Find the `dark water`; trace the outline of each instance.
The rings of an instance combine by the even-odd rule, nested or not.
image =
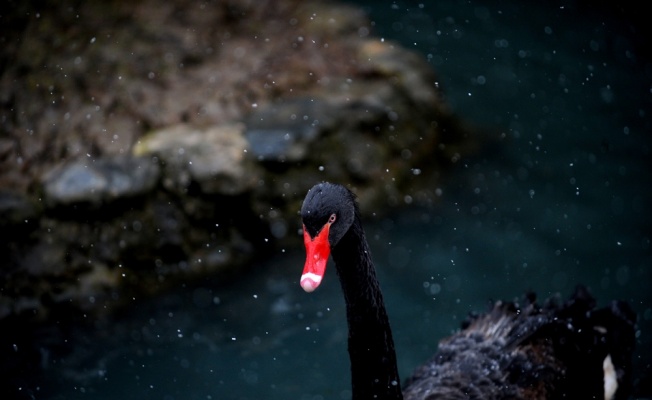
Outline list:
[[[572,4],[537,6],[516,2],[486,2],[474,4],[449,0],[432,5],[409,2],[374,6],[360,2],[371,14],[378,36],[421,51],[438,72],[449,102],[458,114],[503,135],[497,145],[488,146],[474,158],[460,160],[441,184],[441,201],[430,210],[408,206],[390,217],[366,222],[396,340],[400,371],[404,377],[435,350],[437,340],[453,331],[470,310],[483,310],[489,299],[517,297],[529,289],[544,297],[557,293],[568,295],[577,283],[587,284],[602,305],[615,298],[629,301],[638,314],[636,369],[637,398],[652,398],[649,381],[652,377],[652,261],[650,243],[652,180],[649,171],[652,102],[650,62],[645,56],[641,37],[631,32],[631,25],[602,10]],[[118,322],[87,331],[73,331],[69,337],[77,350],[64,358],[48,358],[46,379],[36,392],[38,399],[347,399],[350,395],[345,319],[339,285],[332,267],[319,291],[308,296],[297,284],[304,258],[303,249],[286,249],[264,265],[257,266],[240,284],[226,288],[209,281],[147,302],[139,302]]]

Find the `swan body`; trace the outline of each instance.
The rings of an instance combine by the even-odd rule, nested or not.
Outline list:
[[[304,291],[311,292],[318,287],[323,277],[329,255],[333,257],[344,295],[349,330],[348,347],[351,365],[352,400],[391,399],[555,399],[559,398],[626,399],[629,393],[629,379],[634,341],[635,314],[625,302],[614,302],[608,307],[596,309],[594,299],[584,287],[578,287],[573,295],[564,303],[553,297],[539,306],[533,294],[526,295],[523,305],[512,302],[496,302],[488,312],[468,318],[459,332],[441,341],[435,354],[401,384],[399,377],[391,329],[354,194],[343,186],[320,182],[309,191],[302,206],[301,212],[307,257],[300,283]]]

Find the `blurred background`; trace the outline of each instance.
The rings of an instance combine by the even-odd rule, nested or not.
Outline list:
[[[322,3],[286,1],[231,1],[107,2],[100,5],[71,2],[8,3],[1,16],[3,47],[0,68],[0,221],[2,244],[0,314],[2,382],[12,397],[47,399],[346,399],[351,397],[343,297],[331,264],[320,290],[308,295],[297,284],[304,262],[298,211],[306,190],[321,179],[349,185],[358,195],[393,330],[402,378],[433,354],[439,340],[455,331],[470,311],[484,311],[491,300],[514,300],[533,290],[541,301],[551,296],[569,297],[577,284],[586,285],[602,307],[617,299],[627,301],[637,313],[633,399],[652,399],[652,297],[650,136],[652,124],[652,69],[649,34],[640,12],[628,3],[606,5],[577,1],[530,4],[514,1],[415,1]]]

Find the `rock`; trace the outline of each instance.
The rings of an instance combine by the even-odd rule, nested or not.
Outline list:
[[[186,124],[180,124],[152,132],[143,138],[134,148],[134,155],[155,155],[164,163],[166,174],[164,182],[169,186],[184,190],[193,181],[197,182],[203,192],[209,194],[239,195],[253,188],[257,181],[258,169],[247,156],[248,143],[244,136],[244,126],[240,124],[199,129]]]
[[[318,98],[299,97],[276,102],[251,113],[245,121],[246,129],[245,136],[250,144],[251,154],[259,161],[297,162],[307,157],[310,146],[317,139],[322,131],[332,127],[336,119],[333,108],[324,98]]]
[[[8,11],[3,53],[8,61],[0,76],[0,117],[0,187],[12,189],[0,192],[0,252],[3,256],[0,275],[0,318],[11,313],[45,316],[58,305],[83,308],[84,313],[109,311],[119,302],[180,284],[178,280],[234,271],[274,248],[299,246],[297,211],[307,190],[322,179],[350,184],[365,209],[378,213],[409,200],[428,202],[432,198],[442,159],[460,158],[456,139],[466,134],[441,98],[436,75],[422,56],[372,36],[372,26],[361,9],[348,5],[307,0],[278,0],[272,1],[230,0],[201,4],[183,0],[123,2],[74,2],[63,0],[40,8],[26,1]]]
[[[440,90],[432,90],[439,87],[438,80],[430,66],[416,53],[409,51],[395,43],[385,41],[381,42],[377,40],[363,40],[360,45],[358,55],[361,64],[361,68],[370,74],[376,74],[395,81],[407,91],[415,103],[423,105],[438,105],[435,109],[439,112],[444,111],[448,112],[448,107],[443,100]]]
[[[148,159],[135,157],[118,157],[114,158],[73,162],[51,172],[44,177],[44,190],[49,206],[68,205],[79,203],[87,203],[98,205],[111,202],[116,199],[136,196],[147,193],[156,185],[160,174],[159,167]]]

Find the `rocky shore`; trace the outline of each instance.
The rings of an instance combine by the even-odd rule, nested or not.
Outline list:
[[[436,201],[436,183],[442,167],[457,160],[471,142],[465,127],[447,108],[435,73],[420,55],[373,36],[373,25],[360,10],[341,4],[288,0],[272,1],[232,0],[211,3],[178,1],[140,1],[15,3],[2,18],[5,29],[0,57],[0,196],[0,319],[24,315],[45,320],[63,306],[97,314],[109,311],[132,297],[156,293],[179,279],[191,279],[209,274],[235,275],[254,260],[282,247],[299,245],[297,210],[307,189],[320,180],[347,183],[357,192],[364,209],[380,213],[399,204]]]

